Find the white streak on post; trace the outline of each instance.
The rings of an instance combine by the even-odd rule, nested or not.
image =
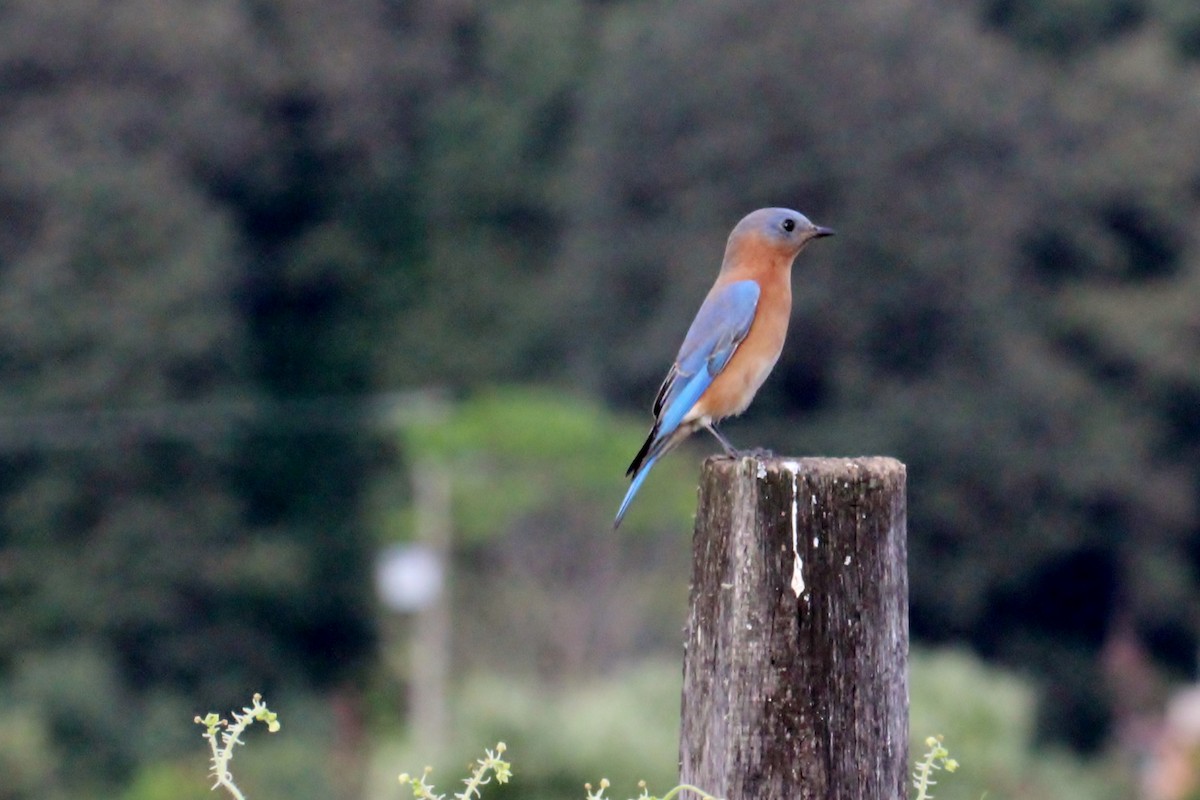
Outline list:
[[[799,464],[789,460],[782,465],[791,473],[791,487],[792,491],[791,504],[791,528],[793,552],[794,556],[792,576],[790,586],[794,594],[798,598],[802,595],[805,589],[805,584],[803,576],[803,562],[799,547],[798,522],[798,474]]]

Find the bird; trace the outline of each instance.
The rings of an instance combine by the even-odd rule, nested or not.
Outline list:
[[[786,208],[762,208],[748,214],[737,223],[728,237],[720,272],[695,317],[653,403],[653,425],[645,441],[625,473],[632,481],[613,522],[614,530],[619,526],[631,503],[655,463],[696,430],[706,429],[717,439],[728,456],[737,456],[739,452],[717,429],[717,422],[745,411],[781,355],[786,335],[792,304],[791,269],[796,256],[812,240],[833,235],[834,230],[813,223],[802,213]]]

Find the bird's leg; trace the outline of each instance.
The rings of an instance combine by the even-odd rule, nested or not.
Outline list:
[[[722,446],[727,456],[735,458],[739,456],[739,452],[717,429],[714,423],[710,422],[704,426],[719,442]]]
[[[739,450],[733,446],[729,440],[718,431],[714,423],[710,423],[704,426],[721,444],[725,451],[726,455],[732,458],[748,457],[763,458],[773,458],[775,454],[772,450],[761,448],[755,448],[748,450]]]

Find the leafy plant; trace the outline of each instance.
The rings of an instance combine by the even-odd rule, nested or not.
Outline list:
[[[458,800],[469,800],[480,797],[480,788],[494,780],[499,784],[507,783],[512,774],[510,763],[500,758],[507,748],[503,741],[497,743],[496,750],[485,750],[485,757],[476,761],[476,766],[468,778],[463,781],[467,788],[453,796]],[[427,781],[432,772],[432,767],[427,766],[420,777],[414,779],[407,773],[402,773],[399,777],[399,781],[412,787],[413,795],[416,800],[444,800],[445,794],[436,794],[434,785]]]
[[[720,800],[714,796],[692,785],[686,784],[677,785],[660,798],[649,794],[645,781],[639,781],[638,786],[641,791],[639,795],[631,800],[671,800],[684,791],[690,791],[697,795],[704,800]],[[607,779],[601,779],[598,790],[593,792],[591,783],[585,785],[585,790],[587,794],[587,800],[610,800],[602,794],[610,785]]]
[[[256,721],[266,724],[269,732],[274,733],[280,729],[278,718],[262,701],[261,695],[257,693],[252,696],[252,706],[242,708],[242,713],[232,712],[233,723],[212,712],[203,717],[195,717],[195,723],[206,726],[206,731],[203,735],[209,742],[212,755],[212,774],[216,781],[212,788],[224,787],[237,800],[245,800],[244,795],[234,782],[229,768],[236,746],[243,744],[240,737],[245,730]]]
[[[511,763],[500,758],[506,750],[505,742],[500,741],[494,750],[485,750],[485,758],[477,759],[476,765],[469,776],[463,781],[467,788],[453,796],[457,800],[472,800],[481,797],[480,788],[494,781],[499,784],[506,784],[512,775]],[[415,800],[445,800],[445,795],[437,793],[429,778],[433,770],[428,765],[419,777],[414,778],[407,772],[399,776],[400,783],[410,786]],[[639,781],[640,795],[630,800],[671,800],[684,791],[691,791],[704,800],[720,800],[702,789],[686,784],[679,784],[660,798],[650,794],[645,781]],[[585,784],[586,800],[611,800],[603,794],[610,786],[608,779],[601,779],[598,788],[594,790],[591,783]]]
[[[943,739],[941,735],[927,737],[925,743],[929,749],[917,764],[914,773],[914,786],[918,792],[916,800],[932,800],[933,796],[929,789],[937,783],[933,778],[934,773],[943,769],[948,772],[955,772],[959,765],[957,761],[949,756],[949,752],[943,744]]]

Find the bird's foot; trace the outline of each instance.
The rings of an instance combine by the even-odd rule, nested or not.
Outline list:
[[[763,448],[753,448],[742,450],[734,450],[728,454],[734,458],[743,458],[770,459],[775,457],[775,453],[772,450]]]

